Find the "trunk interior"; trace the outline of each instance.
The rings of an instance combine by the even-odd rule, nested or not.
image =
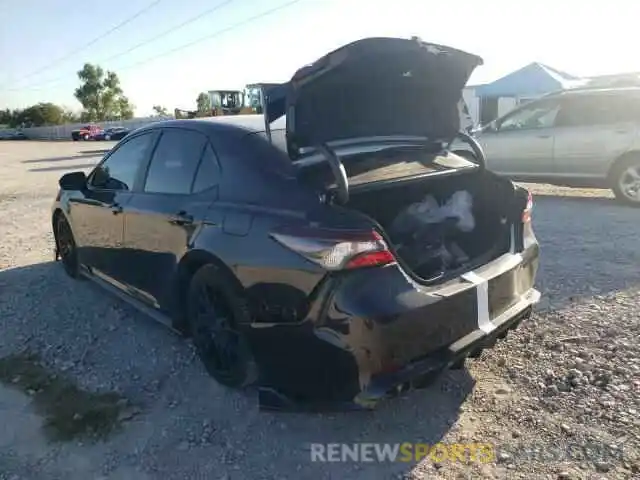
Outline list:
[[[455,274],[470,270],[488,262],[507,252],[511,245],[509,214],[514,196],[512,184],[484,170],[475,169],[471,171],[455,173],[450,175],[427,176],[417,180],[380,184],[380,188],[353,188],[346,208],[357,210],[376,220],[383,229],[399,261],[417,277],[426,282],[441,281]],[[454,207],[451,203],[442,209],[453,196]]]

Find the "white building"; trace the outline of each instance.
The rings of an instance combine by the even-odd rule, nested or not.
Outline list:
[[[534,62],[522,68],[487,84],[468,86],[463,90],[463,96],[468,106],[470,114],[476,124],[484,124],[507,112],[520,103],[531,100],[551,92],[583,84],[586,80],[555,69],[541,63]]]

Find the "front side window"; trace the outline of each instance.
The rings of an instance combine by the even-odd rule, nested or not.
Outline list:
[[[97,167],[91,175],[90,185],[98,189],[115,190],[131,190],[133,186],[139,168],[145,159],[154,136],[150,132],[135,137],[120,146],[102,163]]]
[[[204,149],[207,140],[205,136],[197,132],[183,129],[167,129],[161,137],[150,164],[144,188],[144,192],[153,193],[178,194],[189,194],[196,170]]]
[[[555,120],[559,110],[559,104],[556,102],[540,102],[521,109],[506,117],[496,125],[499,131],[524,130],[546,128],[550,128],[554,126]]]

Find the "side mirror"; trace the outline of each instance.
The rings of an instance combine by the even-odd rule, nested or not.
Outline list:
[[[59,185],[62,190],[67,190],[80,191],[85,189],[87,181],[87,178],[84,172],[78,171],[80,172],[74,172],[68,173],[62,176],[59,180]]]

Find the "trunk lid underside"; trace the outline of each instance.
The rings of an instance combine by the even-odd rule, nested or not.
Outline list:
[[[287,84],[267,95],[267,119],[272,121],[286,114],[288,152],[292,159],[300,158],[302,149],[341,140],[401,136],[419,137],[432,141],[450,142],[460,130],[460,112],[459,105],[464,87],[474,69],[483,63],[480,57],[449,47],[400,38],[366,38],[346,45],[324,56],[312,64],[298,70]]]

